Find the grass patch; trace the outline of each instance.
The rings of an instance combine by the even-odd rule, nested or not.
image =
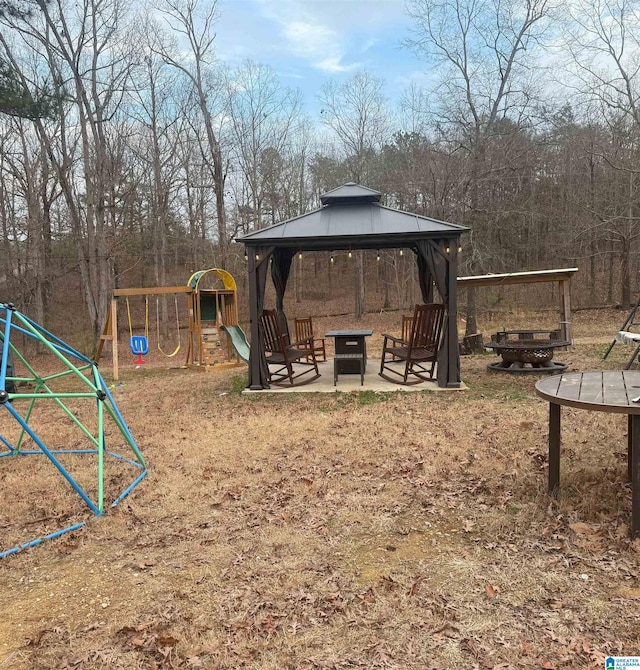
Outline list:
[[[239,375],[234,375],[231,380],[231,386],[228,394],[236,395],[240,395],[247,388],[248,378],[246,374],[241,374]]]
[[[357,400],[358,404],[363,405],[375,404],[377,403],[386,402],[389,398],[389,394],[376,392],[371,390],[367,390],[357,393]]]

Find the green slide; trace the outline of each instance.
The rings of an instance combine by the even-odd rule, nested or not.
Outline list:
[[[229,336],[232,344],[238,355],[244,362],[249,363],[250,348],[245,334],[241,327],[237,325],[228,326],[222,325],[221,327]]]

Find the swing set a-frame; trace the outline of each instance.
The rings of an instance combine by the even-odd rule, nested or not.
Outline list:
[[[603,360],[606,360],[616,343],[631,345],[635,348],[625,368],[629,370],[640,353],[640,333],[634,331],[640,324],[638,320],[638,313],[640,309],[640,296],[635,304],[631,309],[621,328],[615,336],[603,356]]]
[[[135,357],[134,364],[140,365],[145,363],[144,357],[149,353],[149,297],[156,297],[156,326],[157,348],[159,353],[169,358],[175,357],[182,348],[178,300],[179,295],[186,295],[188,316],[188,340],[184,366],[191,368],[203,369],[233,367],[240,364],[239,356],[222,327],[238,326],[237,285],[231,274],[222,269],[213,268],[193,273],[185,286],[176,286],[117,289],[113,291],[110,307],[94,358],[97,363],[102,355],[105,344],[111,345],[114,382],[119,379],[118,312],[118,302],[123,297],[126,303],[130,350]],[[177,338],[177,346],[171,354],[161,348],[160,323],[160,296],[174,296]],[[134,334],[130,302],[134,297],[143,297],[145,301],[145,316],[144,335]],[[221,288],[204,288],[205,279],[216,278],[223,284]]]

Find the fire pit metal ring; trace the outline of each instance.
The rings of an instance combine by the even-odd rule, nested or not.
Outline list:
[[[571,342],[559,340],[560,330],[513,330],[511,331],[501,331],[492,336],[492,341],[483,346],[493,349],[503,360],[498,363],[488,365],[488,369],[516,374],[532,373],[537,374],[548,374],[566,371],[567,365],[552,360],[555,348],[569,346]]]

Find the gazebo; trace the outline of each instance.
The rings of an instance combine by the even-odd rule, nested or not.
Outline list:
[[[299,252],[379,249],[411,249],[416,257],[422,298],[425,303],[433,302],[435,285],[444,304],[446,316],[442,343],[438,354],[437,383],[441,388],[457,388],[461,385],[457,331],[457,259],[461,234],[467,231],[466,227],[391,208],[380,204],[382,193],[351,182],[321,195],[322,208],[238,238],[245,246],[248,259],[250,327],[250,356],[248,389],[257,390],[270,388],[260,323],[264,307],[265,290],[269,265],[271,260],[271,274],[276,292],[276,307],[279,317],[286,321],[283,304],[292,258]]]

